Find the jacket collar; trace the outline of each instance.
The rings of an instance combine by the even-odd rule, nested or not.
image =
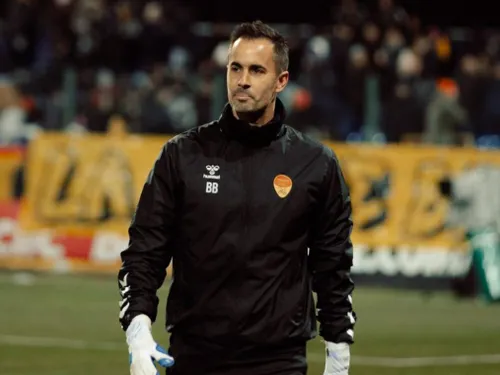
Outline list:
[[[286,116],[286,111],[282,102],[277,97],[276,101],[275,112],[273,119],[263,126],[253,126],[246,122],[235,118],[232,111],[232,108],[229,103],[226,104],[219,119],[221,131],[229,138],[251,146],[263,146],[268,144],[274,140],[280,137],[284,134],[284,128],[283,123]]]

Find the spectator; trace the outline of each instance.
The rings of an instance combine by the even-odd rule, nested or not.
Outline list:
[[[467,121],[467,114],[465,110],[459,103],[459,93],[458,88],[455,82],[447,79],[442,79],[438,85],[438,89],[435,94],[427,109],[424,139],[428,143],[453,146],[458,145],[464,145],[464,140],[463,134]]]
[[[484,105],[482,109],[482,120],[480,123],[477,133],[479,135],[496,135],[500,134],[500,105],[499,107],[500,99],[500,61],[496,61],[492,70],[492,77],[489,82],[487,88]]]
[[[20,141],[26,134],[26,126],[24,122],[26,114],[21,104],[21,99],[18,91],[12,83],[5,79],[0,82],[0,145],[8,145]]]
[[[423,133],[424,127],[424,107],[419,104],[415,97],[414,92],[409,84],[405,83],[398,83],[394,89],[394,94],[390,100],[384,105],[382,113],[382,129],[386,136],[387,142],[392,143],[397,143],[405,141],[414,141],[418,142],[418,135]]]
[[[364,122],[365,108],[365,90],[367,78],[371,71],[371,69],[368,52],[362,45],[355,45],[350,49],[349,56],[349,61],[347,71],[347,75],[349,84],[347,91],[347,101],[351,113],[352,119],[351,131],[358,132],[362,127]]]
[[[467,54],[460,60],[459,71],[457,77],[457,81],[459,89],[459,103],[466,110],[468,117],[468,127],[476,132],[475,133],[480,134],[484,132],[481,120],[483,115],[483,103],[485,103],[488,85],[488,82],[485,76],[481,73],[480,63],[477,57],[473,55]]]

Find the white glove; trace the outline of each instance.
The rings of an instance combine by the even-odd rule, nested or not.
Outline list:
[[[326,354],[324,371],[323,375],[348,375],[348,372],[350,364],[350,349],[349,344],[345,343],[340,343],[326,342]]]
[[[174,363],[174,359],[168,355],[165,349],[164,349],[154,341],[151,331],[151,321],[149,317],[141,314],[133,318],[129,326],[126,331],[126,339],[129,350],[130,375],[158,375],[159,373],[155,366],[154,361],[158,362],[163,367],[171,367]]]

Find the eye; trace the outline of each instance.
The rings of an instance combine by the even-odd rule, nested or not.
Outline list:
[[[240,67],[236,66],[232,65],[234,66],[231,66],[231,71],[236,72],[240,70]]]

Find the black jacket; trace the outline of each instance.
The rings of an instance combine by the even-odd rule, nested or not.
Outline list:
[[[158,302],[156,292],[166,278],[166,269],[172,259],[174,275],[167,304],[167,329],[172,332],[224,345],[246,345],[283,344],[313,338],[316,334],[316,313],[312,291],[317,293],[317,318],[320,323],[320,334],[325,340],[351,343],[355,316],[352,310],[351,297],[353,282],[350,277],[353,252],[350,238],[352,227],[350,197],[337,160],[332,150],[282,123],[286,112],[278,100],[274,120],[262,127],[255,127],[236,119],[227,104],[219,120],[180,134],[169,140],[161,151],[145,183],[129,232],[129,247],[121,253],[122,265],[118,277],[122,301],[120,321],[124,330],[135,315],[144,313],[155,322]]]

